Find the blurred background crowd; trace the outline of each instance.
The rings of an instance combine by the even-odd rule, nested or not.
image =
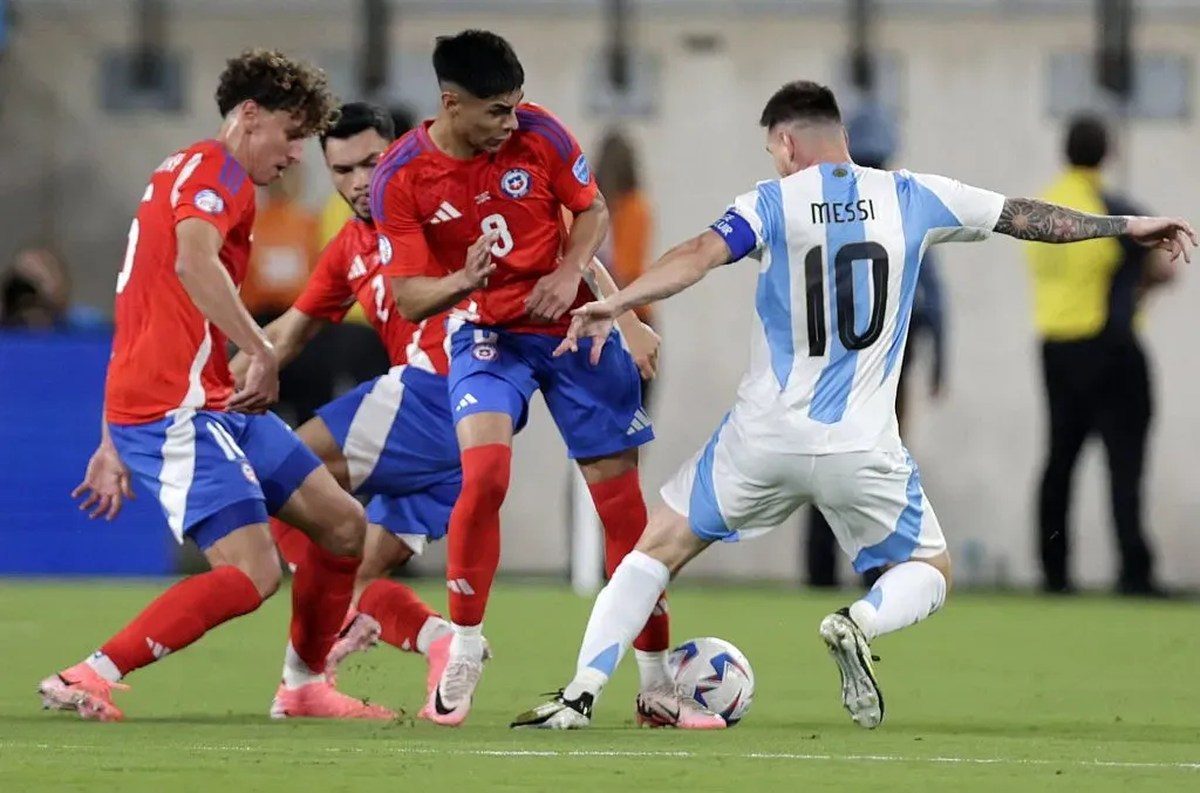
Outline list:
[[[620,285],[636,278],[663,250],[716,218],[731,199],[771,173],[756,120],[762,102],[786,80],[805,78],[831,83],[842,101],[854,159],[862,165],[942,173],[1013,195],[1036,195],[1097,213],[1150,211],[1200,218],[1191,172],[1197,153],[1194,63],[1200,4],[1182,0],[470,0],[210,0],[0,0],[0,464],[7,474],[0,481],[0,573],[157,573],[179,564],[153,509],[143,503],[114,526],[87,526],[67,499],[95,441],[115,279],[136,197],[149,173],[169,153],[212,132],[218,122],[210,91],[224,59],[247,46],[274,46],[322,64],[343,98],[375,100],[389,108],[401,133],[435,111],[438,96],[428,61],[435,36],[469,27],[491,28],[512,40],[525,65],[528,97],[554,111],[581,139],[612,212],[612,226],[600,257]],[[1006,240],[932,251],[923,263],[898,408],[902,428],[945,527],[964,586],[1037,588],[1057,594],[1094,586],[1142,596],[1199,587],[1192,440],[1200,431],[1200,378],[1189,345],[1195,329],[1188,294],[1196,281],[1170,263],[1122,242],[1024,247]],[[664,336],[663,370],[644,395],[660,439],[648,450],[647,492],[710,432],[730,398],[745,363],[755,270],[745,263],[643,316]],[[252,266],[241,296],[263,325],[286,310],[302,289],[323,247],[351,213],[331,187],[315,144],[307,160],[260,194]],[[570,475],[554,429],[539,415],[519,441],[506,517],[505,568],[514,573],[565,576],[573,540]],[[388,366],[382,347],[356,310],[348,323],[328,329],[283,373],[280,415],[295,426],[336,395]],[[765,539],[700,563],[689,574],[837,586],[851,581],[826,525],[814,511]],[[436,550],[417,565],[417,573],[442,564]],[[564,485],[548,497],[545,477]]]

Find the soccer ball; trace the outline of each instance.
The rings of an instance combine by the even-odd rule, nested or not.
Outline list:
[[[751,707],[755,685],[752,668],[743,653],[732,644],[719,638],[707,637],[688,640],[671,651],[669,662],[675,681],[685,692],[699,703],[722,716],[731,728],[742,719]]]

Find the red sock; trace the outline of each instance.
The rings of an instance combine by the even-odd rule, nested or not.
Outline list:
[[[292,589],[292,618],[290,635],[292,647],[303,662],[314,674],[324,672],[326,658],[336,640],[353,598],[355,576],[362,559],[357,556],[352,557],[336,556],[311,541],[306,555],[294,574]]]
[[[498,568],[500,556],[500,511],[509,485],[511,465],[511,448],[503,444],[489,444],[462,451],[463,487],[452,513],[448,533],[447,586],[449,590],[449,615],[456,625],[474,626],[482,623],[491,586]]]
[[[359,599],[358,610],[376,620],[382,627],[381,640],[404,651],[419,651],[417,645],[418,635],[428,619],[440,616],[409,587],[388,579],[378,579],[366,587]]]
[[[235,566],[222,565],[208,572],[189,577],[177,583],[157,598],[121,631],[109,640],[101,649],[123,675],[150,664],[169,653],[181,650],[199,639],[209,630],[225,622],[253,611],[261,604],[262,598],[251,579]]]
[[[270,517],[270,528],[277,546],[283,558],[293,569],[297,568],[308,552],[308,547],[312,544],[312,540],[300,530],[275,517]]]
[[[640,486],[639,472],[635,469],[606,481],[588,485],[605,533],[605,563],[606,575],[611,576],[622,559],[634,549],[646,526],[647,510]],[[665,592],[656,604],[653,612],[640,634],[634,639],[634,649],[645,651],[664,651],[670,648],[670,634],[667,602]]]

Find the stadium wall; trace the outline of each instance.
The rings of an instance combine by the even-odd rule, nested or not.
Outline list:
[[[129,214],[148,174],[167,153],[213,129],[212,85],[225,57],[248,45],[272,45],[317,59],[346,76],[357,32],[347,4],[309,4],[303,16],[279,14],[277,2],[221,4],[221,17],[185,12],[170,28],[171,43],[187,61],[187,114],[110,117],[98,110],[96,62],[103,49],[128,42],[129,21],[111,16],[111,4],[28,4],[0,71],[5,91],[0,126],[0,253],[35,235],[50,235],[71,259],[81,299],[106,305],[123,248]],[[944,250],[942,259],[949,300],[950,340],[949,392],[939,403],[919,403],[909,443],[965,577],[984,583],[1034,581],[1033,498],[1043,433],[1038,365],[1020,247],[1004,239]],[[772,174],[756,121],[761,105],[778,84],[801,76],[834,81],[846,33],[830,13],[784,16],[759,3],[762,13],[741,16],[648,14],[635,28],[636,39],[659,60],[658,112],[627,125],[642,150],[646,183],[657,207],[657,252],[710,223],[732,197]],[[956,15],[939,20],[899,13],[881,28],[881,51],[902,55],[903,148],[900,165],[944,173],[1013,194],[1033,194],[1053,176],[1058,164],[1058,122],[1046,113],[1045,62],[1055,52],[1089,50],[1094,37],[1086,14],[965,13],[980,3],[958,3]],[[663,379],[655,418],[660,439],[647,451],[644,483],[650,493],[707,437],[729,404],[746,359],[755,271],[744,266],[717,273],[687,296],[663,305]],[[1192,530],[1196,503],[1193,439],[1200,436],[1200,377],[1189,342],[1195,335],[1196,278],[1187,273],[1178,289],[1155,301],[1147,336],[1156,375],[1157,418],[1147,494],[1148,521],[1167,581],[1200,587],[1200,537]],[[434,35],[472,25],[507,34],[524,58],[530,97],[552,108],[589,147],[604,127],[587,109],[585,68],[578,55],[599,50],[604,28],[592,11],[548,12],[439,15],[445,3],[418,3],[394,31],[393,42],[403,63],[425,63]],[[566,525],[568,484],[561,444],[540,404],[516,455],[513,489],[505,506],[505,569],[533,572],[565,572],[569,553]],[[1193,113],[1185,120],[1141,123],[1121,142],[1127,189],[1154,208],[1200,219],[1200,199],[1192,188],[1198,133]],[[1104,584],[1114,577],[1113,545],[1098,449],[1090,452],[1082,469],[1075,516],[1077,570],[1083,583]],[[708,554],[690,574],[798,579],[801,535],[795,524],[760,541]],[[1200,30],[1195,14],[1148,18],[1138,40],[1160,51],[1192,53]],[[82,472],[90,439],[56,462]],[[697,33],[716,36],[716,50],[697,51],[685,42]],[[314,203],[325,185],[315,162],[310,163]],[[432,569],[443,563],[437,549],[422,564]]]

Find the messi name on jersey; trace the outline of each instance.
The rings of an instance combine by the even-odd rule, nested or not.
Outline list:
[[[811,203],[811,223],[816,224],[862,222],[875,219],[875,208],[872,199],[861,199],[855,202],[845,203],[829,202]]]

